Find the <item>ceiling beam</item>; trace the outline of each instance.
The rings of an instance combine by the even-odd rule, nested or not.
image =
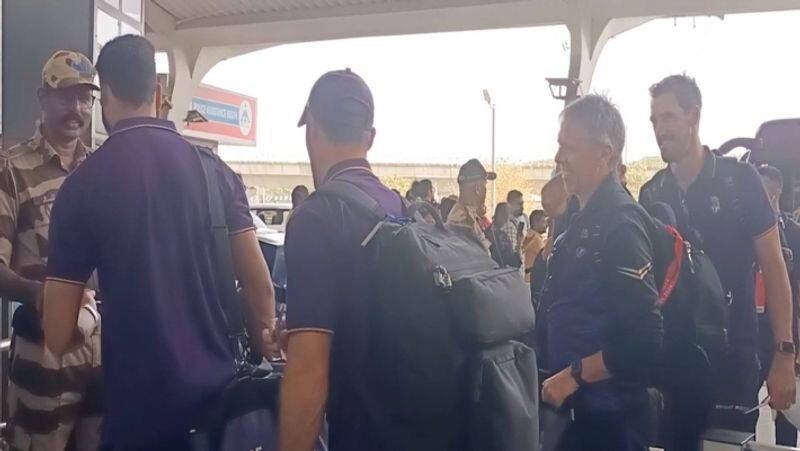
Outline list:
[[[596,2],[597,7],[610,17],[616,18],[650,16],[668,17],[679,16],[718,15],[778,11],[800,9],[800,0],[705,0],[701,1],[695,0],[672,0],[668,1],[660,0],[607,0],[603,2]]]
[[[475,3],[470,6],[456,6],[419,10],[357,14],[346,16],[306,18],[302,19],[196,28],[183,28],[176,30],[175,36],[184,41],[199,45],[228,45],[303,42],[371,36],[396,35],[506,28],[549,25],[564,23],[567,9],[564,0],[511,1],[494,1],[452,0],[456,4]],[[432,0],[423,0],[427,4],[442,3]]]
[[[233,14],[225,16],[198,17],[178,21],[177,28],[184,29],[269,23],[326,18],[338,18],[350,16],[365,16],[377,14],[392,14],[413,11],[424,11],[462,7],[479,6],[507,3],[517,3],[521,0],[395,0],[386,2],[343,5],[303,8],[295,8],[279,11],[251,14]],[[543,3],[555,3],[547,0]]]

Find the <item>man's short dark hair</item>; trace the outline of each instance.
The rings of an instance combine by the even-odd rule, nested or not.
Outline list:
[[[494,217],[497,217],[501,212],[506,211],[510,214],[510,207],[508,203],[504,202],[501,202],[497,204],[495,208]]]
[[[453,207],[454,207],[458,200],[457,196],[448,196],[441,200],[440,207],[440,211],[442,219],[446,221]]]
[[[684,111],[689,111],[694,108],[702,111],[702,96],[699,88],[694,78],[684,74],[678,74],[669,76],[650,87],[650,92],[651,98],[655,98],[667,93],[672,93],[676,98],[679,104]]]
[[[299,203],[298,197],[301,195],[308,196],[309,192],[308,188],[304,185],[298,185],[293,188],[291,195],[291,199],[293,206],[297,206]]]
[[[98,57],[96,67],[101,84],[107,84],[115,96],[125,102],[138,107],[150,103],[154,100],[154,95],[157,81],[155,61],[155,48],[145,37],[129,34],[115,38],[104,45],[101,50]]]
[[[414,198],[425,198],[433,189],[433,185],[431,180],[427,179],[423,179],[415,182],[412,188],[412,194]]]
[[[523,197],[523,195],[521,191],[517,190],[512,190],[508,192],[507,197],[507,202],[511,203],[518,199],[524,198]]]
[[[778,186],[782,188],[784,183],[782,174],[779,169],[769,165],[762,165],[757,168],[758,173],[763,177],[775,182]]]
[[[406,193],[406,200],[412,201],[415,199],[416,195],[418,189],[419,181],[415,180],[412,183],[411,187],[409,189]]]
[[[538,209],[533,211],[532,211],[530,215],[530,223],[531,225],[535,224],[535,222],[541,218],[542,219],[546,219],[546,214],[544,210]]]

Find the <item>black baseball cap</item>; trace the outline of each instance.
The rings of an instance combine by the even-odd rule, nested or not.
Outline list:
[[[457,179],[458,183],[465,183],[486,180],[494,180],[497,178],[497,174],[493,172],[487,172],[485,168],[478,159],[471,159],[460,167]]]
[[[348,69],[328,72],[320,77],[312,88],[306,105],[298,123],[298,128],[307,124],[309,113],[322,122],[361,129],[368,131],[373,128],[374,112],[374,103],[371,91],[362,78]]]

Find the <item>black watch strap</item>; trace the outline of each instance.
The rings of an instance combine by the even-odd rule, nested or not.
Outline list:
[[[796,355],[796,349],[795,344],[791,341],[781,341],[776,344],[776,351],[780,353],[787,354]]]
[[[570,368],[570,373],[573,378],[580,387],[586,384],[585,380],[582,377],[582,361],[583,360],[579,359],[571,363]]]

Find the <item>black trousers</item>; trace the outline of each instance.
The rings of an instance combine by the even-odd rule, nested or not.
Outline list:
[[[700,451],[700,437],[707,427],[710,414],[714,406],[714,400],[709,392],[685,386],[685,390],[663,393],[664,399],[664,417],[662,422],[664,438],[664,445],[665,451]]]
[[[631,406],[624,411],[614,412],[587,412],[576,408],[574,420],[567,429],[560,444],[559,451],[648,451],[652,439],[654,422],[648,396],[644,392],[642,402]]]
[[[778,413],[777,417],[775,421],[776,441],[777,445],[796,447],[798,438],[798,431],[796,427],[788,421],[788,420],[782,413]]]
[[[715,391],[715,407],[711,413],[710,427],[751,433],[755,433],[758,416],[758,411],[745,415],[744,413],[759,404],[758,393],[761,387],[760,364],[755,351],[751,353],[737,353],[727,356],[719,362],[715,362],[712,366]]]
[[[700,436],[707,428],[710,415],[715,406],[714,393],[714,373],[705,352],[693,344],[687,343],[681,346],[671,349],[670,360],[673,364],[661,371],[660,387],[663,398],[664,411],[660,422],[663,444],[666,451],[699,451]]]

